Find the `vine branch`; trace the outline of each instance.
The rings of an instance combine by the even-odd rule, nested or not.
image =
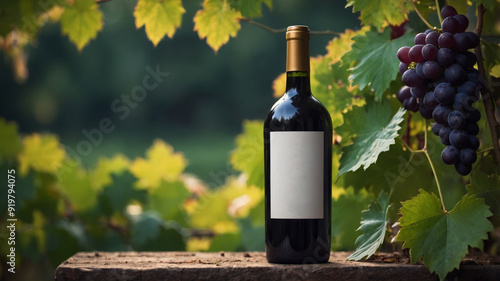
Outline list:
[[[496,161],[499,166],[500,164],[500,149],[498,132],[500,131],[500,124],[496,120],[494,114],[494,101],[488,85],[484,85],[484,86],[481,90],[481,96],[482,96],[488,123],[490,128],[492,139],[494,152],[496,157]],[[477,22],[475,32],[480,39],[483,25],[483,16],[485,12],[484,6],[482,4],[477,7]],[[486,74],[484,66],[483,57],[481,49],[481,43],[473,50],[477,58],[477,62],[478,70],[483,77],[486,77]]]
[[[263,29],[272,33],[284,33],[286,32],[286,28],[275,29],[261,23],[256,22],[251,19],[247,18],[241,18],[238,20],[240,20],[259,27]],[[342,33],[328,30],[323,30],[325,31],[310,31],[311,36],[312,35],[329,35],[340,36],[341,34]]]
[[[435,4],[436,8],[439,21],[442,22],[443,20],[441,13],[441,10],[439,5],[439,1],[437,0],[435,0]]]
[[[418,10],[416,6],[413,2],[412,0],[409,0],[410,3],[413,7],[415,11],[419,17],[430,29],[434,29],[434,28],[423,16]]]

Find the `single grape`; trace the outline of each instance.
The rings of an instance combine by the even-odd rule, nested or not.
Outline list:
[[[470,135],[469,138],[469,147],[474,150],[477,150],[478,149],[480,145],[480,141],[479,140],[476,136]]]
[[[421,77],[417,74],[415,69],[408,69],[402,76],[402,82],[406,85],[410,87],[415,87],[420,85],[424,82],[424,78]]]
[[[433,123],[431,127],[431,131],[432,131],[434,135],[439,136],[441,128],[444,126],[438,123]]]
[[[466,51],[466,52],[457,53],[456,55],[455,62],[456,63],[460,65],[465,69],[467,69],[471,68],[476,64],[477,60],[475,54]]]
[[[466,117],[470,122],[474,122],[476,123],[480,120],[481,116],[481,114],[479,110],[471,106],[472,107],[468,108],[467,112],[465,112]]]
[[[460,150],[453,146],[448,146],[442,151],[441,156],[441,158],[444,163],[448,165],[451,165],[457,163],[460,159]]]
[[[435,98],[440,104],[452,104],[454,100],[456,92],[455,93],[455,88],[449,83],[441,83],[434,88]]]
[[[465,80],[466,76],[465,71],[461,65],[457,64],[453,64],[445,69],[445,78],[453,85],[457,85],[462,84]]]
[[[419,111],[421,115],[424,119],[431,119],[432,117],[432,112],[434,111],[427,108],[422,104],[419,104]]]
[[[444,19],[451,16],[451,17],[457,15],[457,12],[455,8],[451,6],[447,5],[441,9],[441,14],[443,18]]]
[[[465,93],[461,92],[456,94],[453,103],[453,108],[454,106],[455,110],[459,110],[463,112],[467,112],[472,106],[472,102],[470,96]]]
[[[440,104],[434,108],[432,116],[436,123],[443,124],[441,125],[447,124],[447,119],[450,112],[452,111],[450,106]]]
[[[415,45],[420,44],[424,45],[425,43],[426,35],[428,34],[423,33],[419,33],[415,36],[414,41],[414,43]]]
[[[455,44],[455,40],[452,33],[447,32],[445,32],[441,34],[438,39],[439,47],[443,48],[447,48],[451,49],[453,48]]]
[[[474,136],[478,134],[480,129],[479,128],[478,124],[474,122],[466,122],[464,128],[469,135],[473,135]]]
[[[399,70],[402,75],[406,70],[408,70],[408,64],[406,64],[402,62],[400,62],[399,66]]]
[[[477,87],[476,83],[473,82],[469,80],[468,80],[461,84],[462,85],[457,86],[457,92],[462,92],[472,96],[477,95],[475,94],[479,92],[479,87]]]
[[[456,20],[457,20],[458,24],[458,28],[457,32],[465,32],[469,24],[469,20],[468,19],[465,15],[461,14],[458,14],[452,17]]]
[[[416,87],[412,87],[410,90],[412,96],[419,99],[425,98],[424,97],[427,92],[427,85],[424,85],[425,83]]]
[[[411,60],[412,61],[418,63],[422,62],[425,60],[422,55],[422,48],[425,46],[421,44],[417,45],[412,46],[409,52],[409,57]]]
[[[449,136],[449,140],[451,144],[452,145],[460,149],[464,148],[469,146],[469,135],[465,130],[461,129],[456,129],[452,130]]]
[[[442,126],[442,127],[439,132],[440,140],[444,145],[449,145],[451,144],[449,138],[450,135],[453,129],[447,126]]]
[[[400,48],[399,49],[397,52],[397,56],[400,61],[401,62],[402,62],[409,65],[411,63],[411,59],[409,57],[409,52],[411,48],[407,46],[404,46]]]
[[[451,49],[447,48],[440,48],[438,51],[437,56],[437,60],[440,65],[445,67],[449,66],[453,64],[455,60],[455,55],[453,51]]]
[[[438,39],[440,35],[439,33],[435,31],[432,31],[427,34],[425,42],[428,44],[433,45],[437,47],[439,46]]]
[[[468,175],[471,171],[472,169],[472,165],[468,165],[461,162],[457,162],[455,165],[455,168],[458,173],[463,176],[464,176]]]
[[[417,112],[419,109],[419,105],[416,98],[412,97],[411,97],[408,99],[404,100],[403,105],[403,107],[407,110],[414,112]]]
[[[402,103],[405,101],[403,100],[409,99],[411,96],[410,87],[404,86],[398,91],[397,96],[398,100]]]
[[[475,151],[473,149],[469,148],[465,148],[460,150],[460,162],[467,165],[472,165],[477,159],[477,155]]]
[[[420,77],[425,79],[426,78],[423,72],[423,66],[424,62],[420,62],[422,63],[417,63],[415,67],[416,72],[419,77],[420,75]]]
[[[422,49],[422,55],[424,58],[424,59],[429,61],[431,60],[435,60],[437,57],[438,48],[435,46],[431,44],[426,44]]]
[[[450,112],[447,119],[448,123],[448,124],[451,128],[456,129],[463,127],[465,124],[465,116],[462,112],[455,110],[451,112]]]
[[[468,32],[464,32],[464,33],[470,40],[470,44],[468,49],[474,48],[478,46],[480,42],[480,40],[478,36],[474,32],[470,32],[470,31]]]
[[[423,75],[427,78],[432,79],[436,79],[440,77],[442,73],[442,69],[438,62],[437,62],[433,60],[428,60],[430,61],[426,61],[423,65],[423,71],[422,69]]]
[[[458,32],[459,28],[459,22],[454,18],[452,17],[448,17],[444,19],[441,24],[443,32],[449,32],[452,34],[454,34]]]
[[[463,33],[458,33],[453,35],[455,40],[455,45],[454,47],[455,51],[459,52],[463,52],[468,50],[470,47],[472,43],[471,40],[467,34]]]
[[[434,110],[433,109],[440,103],[435,99],[435,95],[434,91],[429,91],[431,92],[427,92],[424,97],[422,103],[426,108]]]

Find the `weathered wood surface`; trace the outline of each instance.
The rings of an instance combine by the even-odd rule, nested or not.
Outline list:
[[[336,252],[332,253],[329,263],[321,264],[285,265],[267,263],[264,252],[193,253],[189,252],[83,252],[78,253],[61,264],[57,269],[55,275],[55,280],[59,281],[94,280],[138,280],[142,281],[165,280],[299,280],[318,280],[325,281],[330,280],[343,281],[368,280],[372,281],[383,280],[397,280],[412,281],[439,280],[436,276],[429,273],[428,269],[422,265],[413,265],[401,260],[395,262],[390,257],[368,262],[353,262],[345,260],[350,253],[344,252]],[[462,263],[459,271],[455,272],[452,280],[467,280],[500,281],[500,264],[484,265]]]

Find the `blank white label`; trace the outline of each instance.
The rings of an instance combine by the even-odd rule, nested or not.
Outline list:
[[[286,132],[270,132],[270,139],[270,215],[272,219],[322,219],[324,216],[323,208],[324,178],[324,133],[313,131],[288,131]]]

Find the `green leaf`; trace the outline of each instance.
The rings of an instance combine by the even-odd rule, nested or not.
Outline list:
[[[65,161],[62,166],[67,167],[64,173],[59,174],[59,182],[58,186],[60,191],[66,196],[76,210],[79,211],[87,210],[93,207],[97,201],[97,192],[91,187],[89,174],[84,169],[75,162]]]
[[[56,136],[52,135],[41,135],[35,132],[34,134],[24,137],[22,142],[23,146],[22,150],[18,157],[20,168],[20,174],[25,175],[28,171],[30,167],[36,171],[50,173],[55,173],[60,167],[62,162],[65,157],[65,151],[61,146]]]
[[[62,33],[68,35],[70,40],[77,46],[78,50],[82,50],[85,45],[92,39],[96,37],[98,32],[103,28],[103,14],[99,9],[95,0],[75,0],[70,4],[66,5],[60,19],[62,29]]]
[[[369,257],[375,253],[384,241],[387,225],[387,213],[390,206],[388,196],[383,190],[379,195],[379,196],[376,202],[371,202],[367,210],[362,211],[361,226],[357,229],[363,231],[363,234],[356,239],[357,248],[347,259],[358,261],[365,257]]]
[[[498,70],[498,65],[500,65],[500,44],[495,42],[489,42],[485,40],[480,41],[482,42],[484,49],[484,60],[483,58],[486,73],[488,73],[491,75],[496,77],[500,77],[500,74]]]
[[[139,0],[135,8],[134,12],[136,28],[138,29],[145,25],[145,30],[148,37],[156,47],[162,38],[166,35],[170,38],[174,36],[176,29],[180,27],[182,20],[182,16],[185,12],[181,0]]]
[[[90,174],[92,187],[96,190],[100,190],[104,187],[112,183],[111,174],[120,174],[129,168],[130,161],[122,154],[118,154],[110,158],[99,158],[96,168]]]
[[[225,251],[237,251],[239,247],[241,247],[242,240],[241,239],[241,233],[237,232],[238,233],[225,233],[215,236],[211,242],[210,246],[208,250],[208,251],[212,252]]]
[[[466,187],[470,195],[477,195],[478,198],[483,198],[488,206],[490,206],[490,210],[494,215],[500,216],[500,178],[499,173],[487,174],[480,170],[476,169],[472,174],[471,183]]]
[[[244,247],[244,250],[249,251],[265,251],[265,228],[264,224],[259,224],[255,226],[250,218],[239,219],[239,224],[241,231],[241,242]],[[264,214],[262,214],[262,218],[265,218]]]
[[[242,16],[248,18],[252,18],[259,17],[263,14],[261,12],[262,4],[265,3],[271,10],[272,6],[272,0],[234,0],[236,1],[231,1],[231,6],[235,9],[241,12]]]
[[[481,4],[483,4],[485,8],[491,11],[494,11],[495,5],[495,0],[470,0],[477,6]]]
[[[409,248],[412,262],[416,262],[423,257],[423,263],[443,281],[447,273],[459,267],[461,259],[466,255],[469,246],[483,249],[483,240],[488,238],[487,233],[493,230],[493,226],[487,218],[492,215],[483,199],[477,199],[475,195],[465,195],[448,214],[443,212],[440,201],[436,195],[422,190],[418,196],[403,203],[400,210],[401,216],[399,221],[401,228],[396,239],[403,242],[403,248]]]
[[[345,193],[341,195],[336,199],[332,199],[332,233],[331,238],[332,250],[337,251],[351,251],[355,249],[355,244],[357,235],[356,231],[359,227],[359,223],[362,217],[362,211],[369,205],[371,200],[374,199],[372,195],[363,189],[356,193],[353,187],[345,188]]]
[[[262,121],[249,121],[247,120],[243,122],[243,133],[236,137],[236,148],[231,153],[230,162],[234,169],[247,175],[247,185],[253,185],[264,189],[264,172],[263,165],[264,161],[263,142],[263,125]]]
[[[235,37],[240,28],[240,24],[239,19],[243,17],[240,12],[232,8],[229,1],[219,0],[205,0],[203,4],[203,10],[200,10],[195,14],[194,19],[195,25],[194,30],[198,32],[200,39],[207,39],[207,43],[216,53],[220,48],[220,47],[229,41],[230,37]]]
[[[181,251],[185,250],[185,243],[182,235],[177,227],[172,224],[165,224],[157,213],[152,211],[148,211],[132,217],[132,231],[133,235],[131,240],[134,250],[139,251]]]
[[[184,201],[191,195],[182,181],[176,181],[170,182],[162,181],[159,187],[150,192],[148,208],[157,211],[161,215],[164,220],[170,220],[174,219],[177,213],[182,209]]]
[[[360,18],[363,24],[375,26],[377,29],[381,29],[388,24],[393,25],[398,25],[405,21],[411,6],[406,1],[394,0],[348,0],[346,7],[352,7],[353,12],[361,12]]]
[[[344,63],[353,64],[351,63],[359,62],[349,70],[351,71],[350,79],[354,85],[358,85],[362,91],[366,86],[375,91],[376,96],[380,99],[385,91],[389,86],[392,81],[396,79],[399,67],[399,62],[396,56],[397,50],[404,45],[413,46],[414,35],[410,32],[394,40],[390,40],[391,28],[386,28],[382,34],[373,29],[366,33],[358,35],[353,38],[354,42],[352,46],[352,50],[347,53],[341,58]]]
[[[363,165],[365,170],[372,164],[376,162],[380,153],[389,150],[390,145],[394,144],[400,128],[399,124],[404,120],[403,116],[406,111],[400,108],[396,114],[391,118],[391,109],[388,103],[369,101],[365,107],[356,107],[351,111],[344,115],[345,123],[338,130],[339,134],[344,134],[350,133],[349,137],[355,136],[353,144],[342,148],[343,153],[340,162],[340,168],[337,178],[349,171],[355,171]]]
[[[21,140],[18,134],[18,129],[16,124],[12,122],[8,122],[1,118],[0,119],[0,134],[3,138],[0,138],[0,163],[5,159],[13,159],[20,152],[21,148]]]
[[[102,191],[99,196],[99,205],[103,213],[110,216],[116,212],[123,213],[128,205],[134,200],[143,203],[147,201],[147,194],[146,190],[140,189],[136,189],[133,184],[134,178],[130,173],[126,172],[119,175],[112,175],[112,184],[108,185],[102,189]]]

